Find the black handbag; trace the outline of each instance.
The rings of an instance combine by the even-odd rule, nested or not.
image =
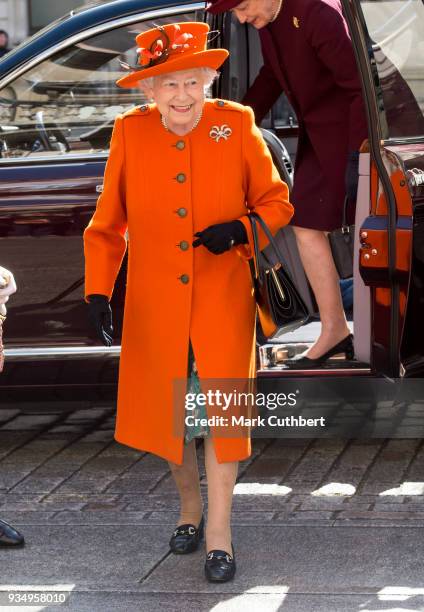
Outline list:
[[[250,266],[259,319],[263,333],[268,339],[279,333],[292,331],[306,323],[309,318],[309,312],[304,302],[287,271],[280,251],[267,225],[258,214],[253,212],[248,215],[252,229],[254,257],[250,262]],[[277,263],[273,264],[269,261],[264,253],[260,251],[257,227],[258,222],[268,239],[277,259]]]
[[[345,197],[343,209],[342,227],[330,232],[328,236],[333,257],[340,279],[345,279],[353,277],[353,264],[354,238],[355,225],[347,225],[347,208],[348,198]]]

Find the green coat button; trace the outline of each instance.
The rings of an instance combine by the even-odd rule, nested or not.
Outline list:
[[[187,241],[184,240],[179,243],[180,250],[184,251],[188,250],[190,245],[189,244]]]
[[[187,209],[183,207],[182,207],[177,210],[177,214],[181,217],[185,217],[187,214]]]
[[[184,284],[188,284],[189,282],[189,275],[185,274],[183,274],[182,276],[181,274],[180,281]]]
[[[180,183],[184,183],[186,179],[186,175],[184,173],[180,173],[176,176],[176,180]]]
[[[183,150],[185,147],[185,142],[182,140],[178,140],[176,144],[176,148],[179,150]]]

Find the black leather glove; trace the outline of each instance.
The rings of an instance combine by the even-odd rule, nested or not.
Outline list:
[[[350,202],[356,203],[358,185],[359,175],[359,151],[349,151],[345,175],[345,182],[346,194]]]
[[[95,330],[97,336],[104,345],[110,347],[112,343],[113,339],[112,335],[113,331],[112,322],[112,311],[107,297],[103,295],[95,294],[87,296],[87,300],[89,300],[88,307],[88,314],[89,322]]]
[[[193,247],[197,247],[201,245],[205,246],[209,251],[216,255],[221,254],[229,250],[233,246],[247,243],[248,239],[245,227],[241,221],[236,220],[234,221],[213,225],[200,232],[194,233],[198,238],[193,243]]]

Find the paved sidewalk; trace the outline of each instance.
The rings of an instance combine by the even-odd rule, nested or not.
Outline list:
[[[238,572],[235,581],[219,586],[208,584],[203,577],[204,550],[183,558],[168,553],[168,541],[178,514],[178,499],[165,461],[117,444],[113,439],[114,410],[107,406],[36,405],[0,408],[0,517],[22,529],[28,545],[22,550],[0,550],[0,586],[60,589],[72,592],[68,605],[23,607],[19,610],[65,610],[95,612],[135,611],[294,612],[401,612],[424,610],[424,582],[422,561],[424,554],[424,443],[420,440],[255,440],[253,457],[242,464],[234,501],[233,526]],[[13,610],[0,605],[0,610]]]

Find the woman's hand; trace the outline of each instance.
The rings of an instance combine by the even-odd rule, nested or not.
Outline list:
[[[243,244],[248,241],[246,230],[242,222],[238,220],[213,225],[200,232],[194,233],[197,238],[193,243],[193,247],[195,248],[201,245],[205,246],[209,251],[216,255],[221,254],[227,251],[235,245]]]
[[[10,271],[5,268],[0,266],[0,315],[6,316],[6,309],[5,305],[9,298],[9,296],[16,292],[17,288],[15,280],[13,275]]]
[[[88,304],[88,316],[90,323],[96,332],[97,336],[104,345],[110,347],[113,341],[112,311],[107,297],[103,295],[94,294],[87,296]]]

